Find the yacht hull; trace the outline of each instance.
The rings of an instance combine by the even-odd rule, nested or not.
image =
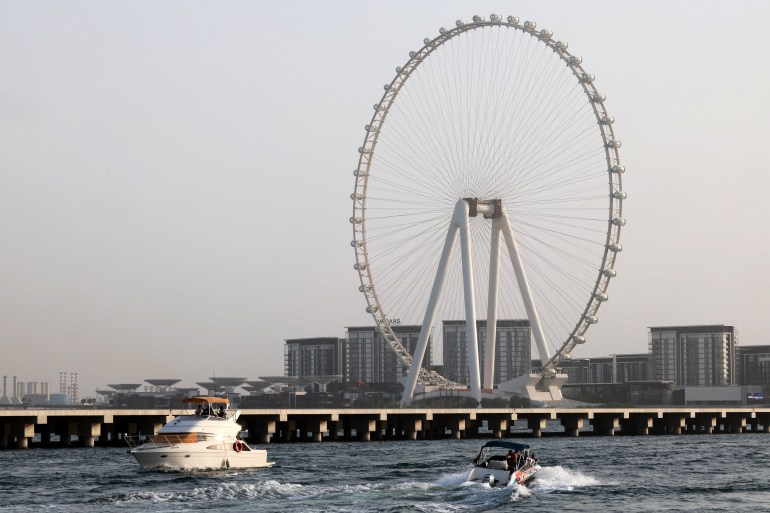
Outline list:
[[[245,450],[239,453],[232,450],[215,450],[194,446],[197,444],[181,444],[175,447],[153,448],[142,449],[141,446],[134,449],[130,452],[144,469],[195,470],[244,468],[261,468],[273,466],[274,462],[267,462],[267,452],[263,450]]]

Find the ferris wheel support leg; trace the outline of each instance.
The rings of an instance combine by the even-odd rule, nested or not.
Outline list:
[[[462,199],[456,207],[453,217],[456,223],[460,225],[462,263],[465,307],[466,321],[466,337],[471,397],[481,402],[481,393],[480,370],[478,348],[478,334],[476,319],[474,282],[473,277],[472,252],[470,238],[471,238],[469,220],[469,204]]]
[[[448,264],[459,227],[454,221],[454,217],[450,224],[445,243],[440,259],[434,282],[418,340],[409,370],[402,397],[401,406],[407,406],[412,403],[421,365],[426,351],[431,329],[434,323],[439,297],[441,296],[448,270]]]
[[[490,262],[487,321],[486,343],[483,382],[485,390],[494,388],[494,372],[496,360],[496,336],[497,306],[498,294],[500,241],[501,229],[499,218],[492,219],[491,237]]]
[[[503,225],[502,231],[507,246],[518,284],[529,320],[532,331],[538,350],[541,361],[544,367],[550,359],[550,353],[547,346],[545,337],[537,310],[531,292],[515,238],[506,212],[504,210],[500,218]]]

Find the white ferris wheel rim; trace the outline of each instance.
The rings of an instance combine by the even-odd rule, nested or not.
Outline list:
[[[397,104],[396,99],[413,76],[440,49],[463,35],[475,30],[510,29],[522,37],[530,36],[531,40],[550,50],[561,61],[579,86],[588,105],[598,128],[597,137],[603,150],[607,208],[606,231],[601,242],[602,249],[593,284],[585,290],[586,301],[573,325],[558,342],[551,341],[556,350],[543,367],[554,367],[560,362],[569,358],[571,352],[577,345],[585,342],[584,334],[597,320],[596,314],[602,302],[606,301],[609,282],[615,276],[614,265],[620,247],[620,231],[625,222],[622,213],[622,203],[627,194],[623,191],[621,176],[624,170],[617,152],[621,142],[616,139],[612,125],[614,120],[608,113],[604,104],[605,98],[594,86],[594,77],[583,68],[581,58],[569,52],[567,43],[554,39],[550,30],[537,30],[534,22],[519,23],[518,18],[510,16],[506,19],[492,14],[489,21],[475,15],[472,22],[457,21],[456,26],[449,29],[442,28],[439,35],[432,39],[426,38],[420,51],[410,52],[409,60],[401,67],[397,68],[395,77],[385,87],[385,92],[379,102],[374,105],[374,113],[368,125],[356,170],[354,191],[351,197],[353,201],[353,215],[350,220],[353,226],[354,237],[351,243],[356,253],[355,268],[359,274],[361,285],[359,289],[366,298],[368,311],[392,348],[406,366],[412,363],[411,357],[392,328],[393,319],[388,316],[388,306],[379,293],[374,276],[378,271],[369,254],[373,248],[367,231],[367,202],[370,186],[369,181],[378,152],[377,147],[388,116]],[[431,377],[425,371],[421,376],[422,381],[431,381]],[[440,377],[433,375],[433,382]]]

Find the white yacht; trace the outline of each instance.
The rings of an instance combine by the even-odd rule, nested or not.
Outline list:
[[[162,427],[156,435],[144,437],[134,436],[125,436],[126,440],[131,448],[130,452],[143,468],[190,469],[219,469],[269,467],[275,463],[267,461],[267,451],[251,448],[239,435],[242,429],[237,420],[241,412],[229,410],[229,401],[224,397],[201,397],[186,398],[183,402],[197,404],[197,411],[193,414],[179,416]]]
[[[533,478],[537,472],[541,469],[535,456],[530,450],[528,445],[502,440],[493,440],[484,445],[474,460],[474,467],[467,476],[467,481],[480,481],[488,484],[492,487],[514,484],[524,485]]]

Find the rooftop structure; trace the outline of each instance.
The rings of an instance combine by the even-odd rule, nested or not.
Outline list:
[[[242,388],[243,388],[251,393],[254,393],[262,391],[272,385],[270,382],[259,380],[253,380],[251,381],[247,381],[247,385],[243,385]]]
[[[196,382],[196,384],[205,389],[209,395],[216,395],[217,392],[221,392],[225,390],[223,386],[213,382]]]
[[[133,391],[137,389],[142,385],[140,384],[108,384],[108,386],[119,392],[124,392]]]
[[[186,394],[190,394],[197,395],[199,391],[199,387],[175,387],[175,390],[181,393]]]
[[[160,391],[165,391],[167,388],[172,386],[181,381],[181,379],[145,379],[145,383],[146,382],[156,387]]]
[[[294,385],[300,384],[301,381],[300,378],[293,376],[260,376],[260,379],[267,382],[271,385],[279,384]]]

